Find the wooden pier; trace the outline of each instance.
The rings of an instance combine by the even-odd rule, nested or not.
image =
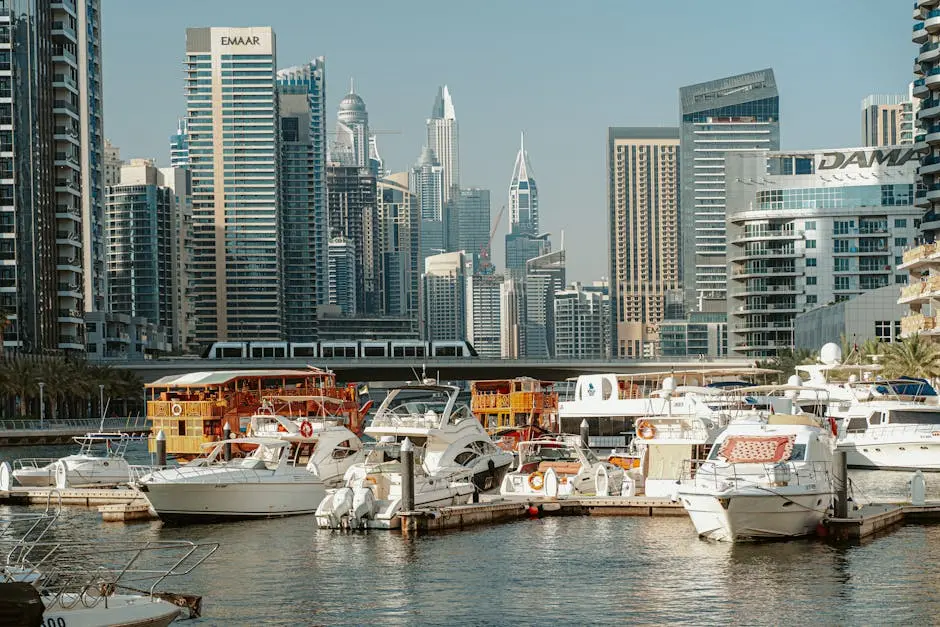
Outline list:
[[[156,518],[147,502],[137,490],[129,487],[101,487],[90,488],[74,488],[58,489],[54,487],[15,487],[5,491],[0,491],[0,505],[32,505],[97,507],[105,522],[144,520],[151,520]]]
[[[831,518],[824,522],[828,536],[835,540],[861,541],[888,531],[899,525],[907,523],[931,523],[940,522],[940,502],[932,501],[919,506],[906,503],[874,504],[863,506],[845,518]]]

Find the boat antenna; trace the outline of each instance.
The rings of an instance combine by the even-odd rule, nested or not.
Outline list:
[[[421,380],[418,375],[417,372],[413,366],[411,368],[416,381],[416,382],[421,383]]]

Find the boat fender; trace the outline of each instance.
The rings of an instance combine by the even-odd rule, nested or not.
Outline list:
[[[11,482],[12,472],[10,464],[7,462],[2,462],[0,465],[0,490],[7,491],[11,489]]]
[[[610,486],[609,476],[607,470],[603,465],[599,465],[595,473],[595,496],[609,496],[609,484]]]
[[[65,489],[69,487],[68,469],[64,462],[58,460],[55,464],[55,473],[56,489]]]
[[[560,486],[559,478],[555,470],[550,467],[546,472],[544,478],[544,492],[546,496],[553,498],[557,497],[559,493],[559,484]]]

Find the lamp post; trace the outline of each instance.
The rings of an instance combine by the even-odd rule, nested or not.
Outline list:
[[[44,424],[45,409],[44,406],[44,382],[40,381],[38,385],[39,385],[40,400],[40,429],[42,429]]]

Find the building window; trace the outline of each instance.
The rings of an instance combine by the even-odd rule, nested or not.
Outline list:
[[[896,237],[894,240],[894,245],[897,247],[903,247],[907,245],[907,238],[905,237]]]
[[[807,276],[806,279],[806,283],[808,286],[811,285],[816,285],[817,283],[817,277],[813,276]]]
[[[834,261],[834,270],[837,272],[844,272],[850,270],[850,260],[847,258],[835,258]]]
[[[893,326],[892,321],[875,321],[875,335],[876,339],[887,342],[890,342],[892,338],[892,330]]]
[[[897,228],[907,228],[907,219],[901,218],[894,220],[894,227]]]
[[[849,252],[849,240],[837,240],[833,242],[833,251],[836,253],[844,253]]]
[[[846,290],[850,289],[850,284],[849,277],[843,276],[835,277],[834,284],[834,288],[837,290]]]
[[[806,240],[806,248],[809,249],[815,249],[816,247],[816,240]]]
[[[895,275],[895,282],[896,284],[905,285],[908,283],[908,275]]]
[[[806,266],[809,267],[816,267],[817,263],[817,262],[816,258],[806,258]]]
[[[903,257],[897,254],[894,258],[894,265],[896,266],[900,265],[903,261]]]
[[[805,221],[804,224],[804,229],[808,231],[811,230],[815,230],[816,228],[816,222],[814,221]]]
[[[817,304],[817,299],[818,299],[817,295],[807,295],[806,298],[806,304],[809,305],[813,305]]]

